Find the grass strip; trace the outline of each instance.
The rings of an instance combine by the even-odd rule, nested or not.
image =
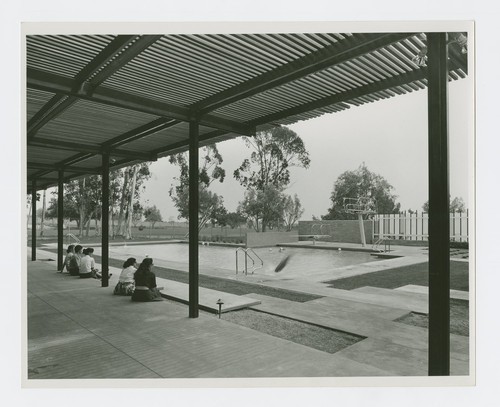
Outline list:
[[[410,284],[424,286],[428,287],[428,262],[424,262],[416,264],[389,269],[371,273],[367,273],[362,275],[332,280],[325,282],[331,287],[348,290],[366,286],[392,289]],[[469,291],[469,262],[450,261],[450,288],[456,290],[465,291]]]
[[[450,299],[450,333],[469,337],[469,304],[467,300]],[[411,312],[395,320],[395,322],[399,322],[428,329],[429,319],[427,314],[423,314]]]
[[[260,332],[325,352],[335,353],[365,338],[347,333],[334,330],[274,315],[246,309],[223,314],[224,320],[253,329]]]

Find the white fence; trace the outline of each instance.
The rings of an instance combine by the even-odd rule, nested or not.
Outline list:
[[[419,213],[417,211],[414,213],[384,214],[378,214],[373,217],[374,226],[373,228],[374,240],[381,238],[388,238],[398,240],[408,240],[419,241],[428,240],[428,214],[423,212]],[[468,210],[465,212],[456,212],[450,213],[450,240],[458,242],[468,242],[468,236],[469,232],[468,225]]]

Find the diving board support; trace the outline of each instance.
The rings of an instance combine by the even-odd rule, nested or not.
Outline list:
[[[363,218],[363,214],[362,213],[358,213],[358,218],[360,231],[361,241],[362,247],[366,247],[366,240],[364,226]]]

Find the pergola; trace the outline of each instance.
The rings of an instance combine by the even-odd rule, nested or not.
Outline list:
[[[36,214],[36,190],[58,186],[58,244],[57,267],[61,269],[63,260],[63,184],[69,180],[89,174],[101,174],[103,179],[102,202],[102,287],[108,286],[109,251],[109,170],[189,150],[190,180],[190,219],[198,218],[198,150],[201,146],[244,135],[250,136],[263,129],[308,119],[428,88],[429,160],[429,375],[449,375],[449,263],[447,82],[466,77],[467,71],[466,36],[462,33],[327,33],[122,35],[26,35],[27,95],[27,189],[33,196],[33,214]],[[198,223],[189,222],[189,317],[198,318]],[[32,233],[32,259],[36,260],[36,233]],[[33,216],[33,231],[36,231],[36,216]]]

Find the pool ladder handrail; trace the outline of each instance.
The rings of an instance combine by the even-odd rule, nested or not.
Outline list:
[[[372,246],[372,248],[374,251],[378,251],[380,253],[389,252],[391,251],[390,244],[390,240],[387,240],[384,236],[380,236]],[[383,242],[384,246],[384,248],[383,251],[380,247]]]
[[[248,265],[247,260],[249,257],[252,262],[252,268],[251,273],[254,274],[254,271],[259,269],[263,267],[263,261],[252,248],[248,248],[246,249],[241,247],[236,250],[236,274],[238,274],[238,252],[241,251],[245,253],[245,270],[244,268],[245,275],[248,275]],[[254,254],[260,262],[260,266],[256,267],[255,264],[255,259],[249,254],[252,253]]]

